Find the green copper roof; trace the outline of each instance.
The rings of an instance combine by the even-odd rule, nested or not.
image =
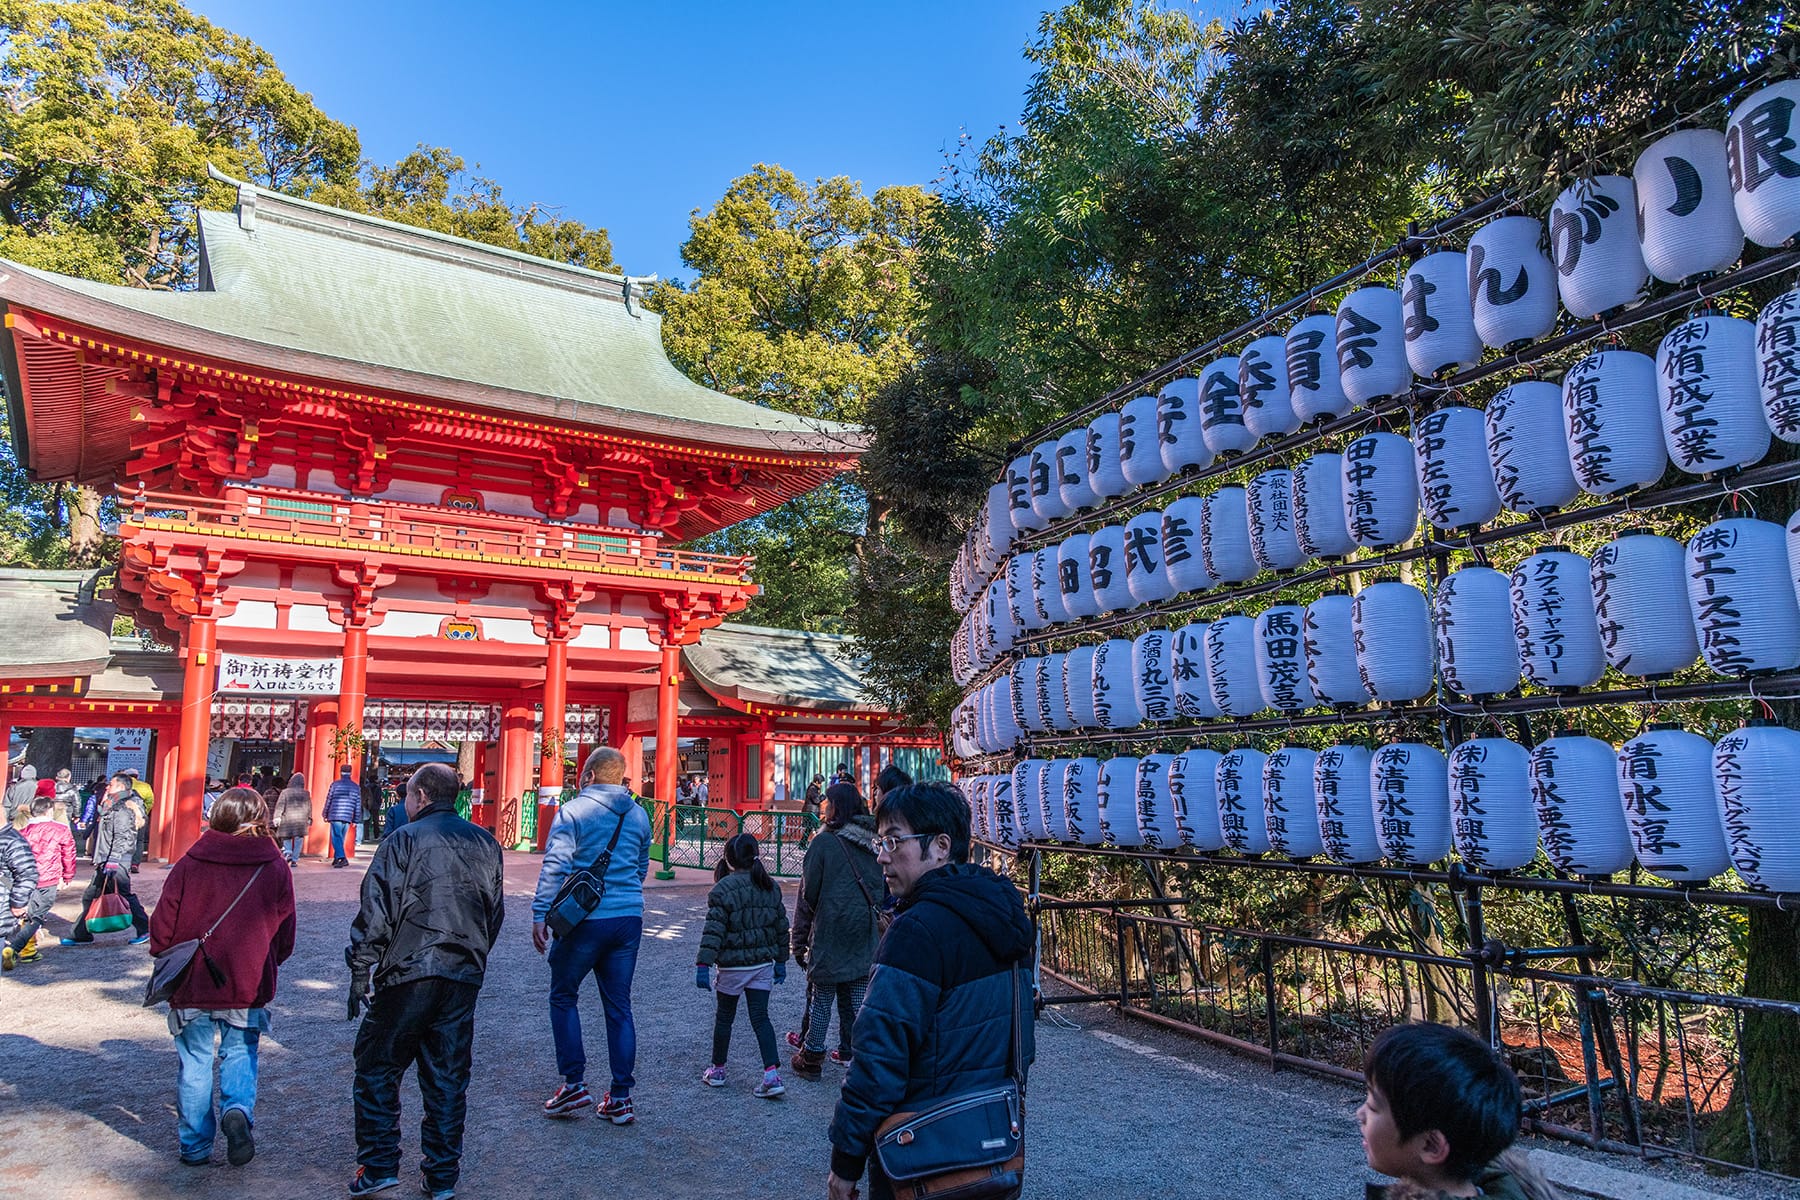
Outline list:
[[[405,391],[504,412],[703,444],[795,452],[856,453],[864,442],[858,427],[783,413],[710,390],[683,376],[669,361],[662,345],[659,316],[643,308],[641,285],[628,280],[240,185],[236,213],[201,212],[201,290],[155,292],[79,280],[0,261],[0,298],[89,323],[109,317],[115,331],[183,349],[348,385]],[[74,308],[45,305],[45,285],[78,298]]]
[[[868,693],[863,676],[863,661],[853,653],[848,636],[727,623],[704,631],[698,644],[684,648],[683,663],[707,691],[748,702],[825,710],[882,710],[885,706]]]

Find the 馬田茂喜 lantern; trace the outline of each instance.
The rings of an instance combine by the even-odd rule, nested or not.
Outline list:
[[[1254,621],[1254,657],[1262,699],[1267,706],[1286,713],[1294,713],[1313,706],[1316,702],[1308,679],[1304,643],[1305,610],[1299,605],[1277,605],[1263,611]]]

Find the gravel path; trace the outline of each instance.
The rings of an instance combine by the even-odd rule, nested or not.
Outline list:
[[[262,1058],[255,1162],[240,1170],[224,1166],[222,1138],[210,1169],[185,1168],[175,1162],[174,1053],[163,1013],[138,1007],[149,957],[116,933],[87,948],[55,948],[0,981],[0,1194],[55,1200],[338,1196],[355,1166],[350,1104],[352,1025],[345,1021],[343,951],[361,872],[306,862],[296,874],[300,921],[297,953],[284,969]],[[593,1119],[546,1122],[537,1107],[557,1083],[546,1013],[547,968],[529,945],[528,900],[537,858],[508,855],[509,914],[480,1002],[461,1194],[470,1200],[521,1200],[546,1194],[681,1197],[822,1195],[835,1075],[816,1085],[792,1078],[781,1102],[753,1099],[755,1043],[741,1016],[726,1089],[700,1086],[710,1042],[712,998],[692,986],[692,961],[704,913],[705,877],[693,872],[648,892],[645,941],[634,991],[639,1043],[637,1125],[621,1129]],[[1277,1075],[1201,1044],[1080,1005],[1038,1026],[1038,1059],[1032,1077],[1028,1197],[1359,1197],[1366,1173],[1352,1114],[1360,1096],[1347,1087],[1294,1074]],[[405,1088],[403,1194],[416,1194],[418,1092]],[[598,1001],[590,987],[583,1005],[590,1060],[603,1084],[605,1053]],[[794,1027],[803,996],[798,973],[775,997],[776,1030]],[[159,890],[164,870],[148,865],[137,879],[147,905]],[[55,929],[65,933],[79,893],[65,892]]]

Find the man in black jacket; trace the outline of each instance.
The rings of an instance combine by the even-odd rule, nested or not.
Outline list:
[[[361,887],[361,905],[345,955],[352,974],[348,1015],[355,1020],[373,984],[374,994],[356,1038],[354,1100],[359,1168],[348,1189],[352,1195],[364,1195],[398,1186],[400,1083],[407,1069],[416,1062],[423,1109],[420,1137],[426,1194],[439,1199],[453,1196],[459,1170],[471,1059],[475,1007],[488,955],[503,923],[503,857],[494,837],[456,814],[457,779],[448,766],[428,763],[412,776],[405,793],[407,823],[381,842]]]
[[[878,834],[875,843],[887,886],[898,902],[895,919],[879,946],[865,1000],[855,1020],[853,1061],[829,1129],[832,1152],[828,1188],[829,1200],[849,1200],[867,1164],[871,1200],[888,1200],[894,1189],[871,1156],[878,1126],[893,1113],[915,1110],[940,1098],[1001,1083],[1008,1079],[1015,969],[1030,968],[1034,933],[1014,885],[988,869],[968,865],[970,806],[956,787],[941,782],[901,786],[884,796],[876,814]],[[1030,980],[1017,988],[1022,1077],[1034,1056]]]

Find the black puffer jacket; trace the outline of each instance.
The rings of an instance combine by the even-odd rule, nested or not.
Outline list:
[[[957,863],[927,873],[918,880],[879,946],[864,1005],[857,1014],[853,1036],[853,1062],[830,1125],[833,1173],[850,1181],[860,1178],[880,1123],[895,1112],[914,1110],[938,1098],[1002,1083],[1007,1077],[1014,983],[1011,967],[1030,968],[1034,932],[1014,885],[988,869]],[[1022,972],[1018,982],[1021,1077],[1034,1057],[1030,977]]]
[[[789,956],[788,943],[789,923],[778,883],[768,889],[758,886],[748,871],[733,871],[711,889],[708,896],[708,912],[696,963],[727,968],[752,966],[774,962],[785,963]]]
[[[12,909],[26,907],[36,887],[39,876],[35,858],[28,842],[10,823],[0,822],[0,937],[10,937],[17,925]]]
[[[488,832],[459,817],[450,805],[431,805],[381,842],[362,884],[360,910],[353,923],[349,959],[353,971],[370,969],[378,989],[430,977],[481,984],[486,960],[502,926],[504,883],[501,848]]]
[[[873,849],[874,818],[863,814],[836,829],[823,831],[812,839],[805,854],[801,887],[791,938],[796,953],[806,950],[808,979],[815,987],[855,982],[867,979],[878,939],[877,910],[886,892],[883,877]]]
[[[99,867],[112,862],[127,868],[136,861],[137,843],[137,818],[132,808],[129,792],[125,797],[102,802],[97,815],[98,828],[92,862]]]

